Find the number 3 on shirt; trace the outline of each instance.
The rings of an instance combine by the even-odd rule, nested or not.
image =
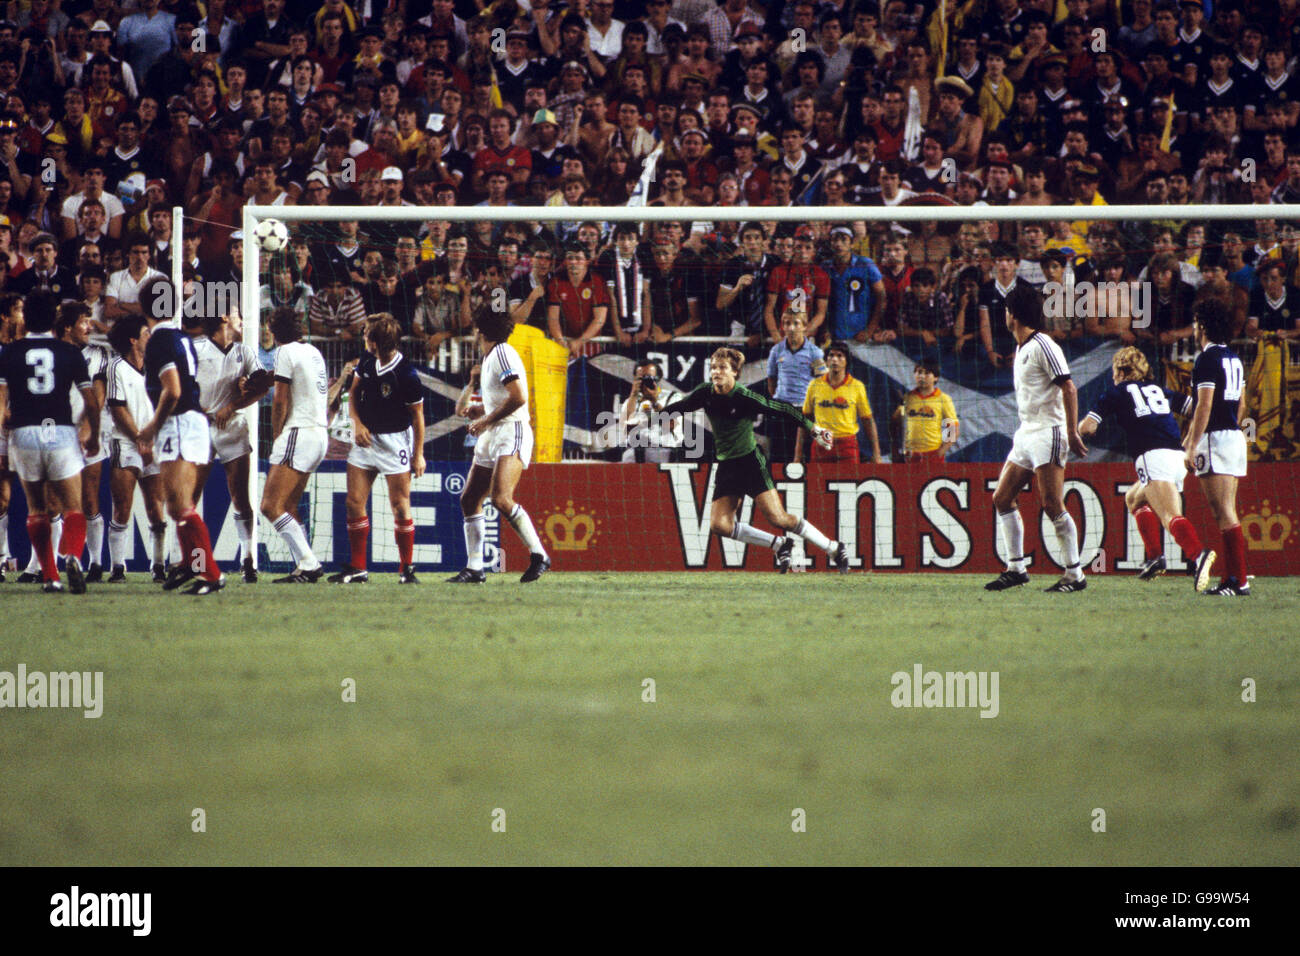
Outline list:
[[[52,393],[55,383],[54,370],[54,355],[49,349],[35,349],[26,354],[26,363],[32,367],[34,374],[27,379],[27,389],[30,395],[46,395]]]

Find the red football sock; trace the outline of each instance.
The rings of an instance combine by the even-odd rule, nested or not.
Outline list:
[[[1224,543],[1228,575],[1236,579],[1239,584],[1243,585],[1247,584],[1247,574],[1245,556],[1245,542],[1243,533],[1239,524],[1235,526],[1221,531]]]
[[[199,576],[215,583],[220,577],[220,572],[212,552],[209,533],[205,523],[196,510],[189,510],[177,522],[177,534],[181,540],[185,556],[184,560],[193,568],[195,557],[201,558]]]
[[[80,511],[69,511],[64,513],[63,532],[60,543],[60,553],[68,557],[80,558],[85,545],[87,526],[86,515]]]
[[[400,562],[404,567],[413,563],[413,556],[415,524],[412,518],[407,521],[396,521],[394,535],[399,550]]]
[[[47,515],[29,515],[26,524],[28,534],[32,547],[36,551],[39,563],[43,573],[43,580],[48,581],[58,580],[58,573],[51,541],[51,529],[50,520]]]
[[[1133,514],[1144,545],[1145,557],[1149,559],[1160,556],[1163,552],[1162,530],[1159,518],[1149,506],[1143,505]]]
[[[349,520],[347,526],[350,548],[350,566],[357,570],[367,570],[367,543],[371,525],[367,516],[359,519]]]
[[[1169,530],[1185,556],[1193,560],[1202,552],[1202,546],[1199,536],[1191,522],[1184,516],[1177,516],[1169,523]]]

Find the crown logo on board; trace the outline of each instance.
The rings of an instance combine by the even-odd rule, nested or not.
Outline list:
[[[1268,499],[1261,501],[1261,511],[1257,514],[1253,513],[1242,517],[1241,524],[1249,550],[1272,551],[1282,551],[1292,534],[1293,522],[1286,513],[1274,513]]]
[[[552,513],[545,519],[543,528],[555,551],[576,551],[587,550],[594,542],[599,524],[592,514],[575,511],[573,500],[568,500],[564,511]]]

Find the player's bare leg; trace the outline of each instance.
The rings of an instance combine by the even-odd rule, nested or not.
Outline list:
[[[399,576],[399,583],[418,583],[413,570],[413,556],[415,528],[410,503],[411,471],[386,476],[390,503],[394,521],[394,537],[398,548],[400,565]]]
[[[530,517],[522,506],[514,500],[514,491],[523,472],[523,461],[516,455],[505,455],[498,458],[492,473],[491,498],[494,506],[502,517],[509,523],[529,551],[530,559],[529,567],[520,578],[521,583],[528,583],[536,580],[551,567],[550,559],[536,532]]]
[[[181,458],[160,463],[161,479],[167,512],[175,523],[183,556],[167,578],[163,589],[172,590],[197,576],[209,585],[219,585],[221,575],[212,552],[210,537],[206,525],[194,506],[194,493],[197,486],[198,468],[194,463]]]
[[[1199,480],[1223,540],[1226,573],[1219,585],[1207,592],[1215,595],[1245,596],[1250,594],[1245,557],[1245,542],[1236,508],[1238,477],[1233,475],[1208,474],[1200,476]]]
[[[1078,540],[1078,532],[1074,521],[1064,504],[1064,466],[1049,463],[1041,466],[1035,470],[1035,485],[1044,510],[1052,522],[1065,564],[1065,575],[1045,591],[1067,593],[1086,589],[1086,580],[1082,572]]]
[[[349,564],[338,573],[330,576],[327,580],[332,583],[364,583],[368,581],[367,545],[371,526],[367,511],[367,507],[378,471],[362,468],[348,463],[346,470],[347,495],[346,500],[347,527],[350,549]],[[408,481],[408,510],[409,514],[409,485]]]
[[[313,583],[323,577],[323,567],[308,543],[305,532],[296,517],[297,509],[310,475],[281,464],[272,465],[264,489],[261,507],[262,514],[270,521],[288,545],[296,563],[294,571],[284,578],[276,579],[274,583]]]
[[[99,504],[99,492],[104,460],[85,466],[81,474],[81,509],[86,519],[86,544],[88,559],[85,578],[89,582],[98,582],[102,580],[102,562],[105,527]]]
[[[776,491],[769,489],[755,497],[756,508],[772,525],[786,532],[776,544],[778,566],[783,574],[789,569],[789,555],[793,547],[791,535],[796,535],[824,551],[828,556],[832,566],[841,573],[847,573],[849,569],[847,547],[840,542],[830,539],[804,518],[788,513]],[[761,534],[754,529],[748,529],[752,533]]]
[[[491,492],[495,470],[476,464],[471,466],[460,499],[464,523],[464,529],[467,551],[467,565],[458,574],[445,580],[451,583],[482,583],[486,580],[483,557],[483,544],[485,533],[485,517],[482,512],[482,504]]]
[[[1009,461],[1004,465],[993,495],[993,503],[998,532],[1006,555],[1006,568],[999,577],[985,585],[987,590],[998,591],[1025,585],[1029,581],[1024,562],[1024,526],[1017,502],[1020,493],[1033,476],[1031,471]]]

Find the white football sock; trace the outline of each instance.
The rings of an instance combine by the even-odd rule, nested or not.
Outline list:
[[[1080,562],[1077,528],[1070,513],[1066,510],[1052,521],[1054,526],[1058,540],[1065,557],[1066,576],[1072,580],[1078,580],[1083,578]]]
[[[152,563],[156,565],[165,565],[166,549],[166,536],[167,526],[165,522],[150,526],[152,545]]]
[[[474,571],[482,571],[484,567],[483,542],[485,535],[485,515],[480,513],[464,518],[464,531],[467,550],[467,569]]]
[[[101,513],[87,519],[87,527],[86,538],[88,554],[88,565],[100,565],[102,561],[105,526],[104,515]]]
[[[276,519],[274,526],[288,546],[299,570],[310,571],[320,568],[321,564],[312,551],[302,527],[292,515],[286,512]]]
[[[129,529],[129,525],[120,525],[115,522],[109,522],[108,539],[111,569],[124,565],[127,546],[127,536]]]
[[[838,543],[830,540],[814,526],[801,517],[792,532],[801,537],[807,542],[823,550],[829,555],[833,556]]]
[[[1007,556],[1007,570],[1019,573],[1025,572],[1023,549],[1024,526],[1019,510],[1015,509],[1009,512],[997,514],[997,522]]]
[[[521,504],[517,503],[507,519],[528,549],[530,554],[538,554],[550,559],[538,536],[528,514]]]
[[[253,523],[252,515],[235,513],[233,516],[236,524],[240,549],[240,561],[245,561],[251,559],[252,522]]]
[[[0,517],[0,560],[8,559],[10,555],[8,533],[9,525],[9,512],[5,511]]]
[[[735,521],[730,537],[746,544],[758,545],[775,550],[780,546],[781,539],[774,535],[766,533],[744,523]]]

